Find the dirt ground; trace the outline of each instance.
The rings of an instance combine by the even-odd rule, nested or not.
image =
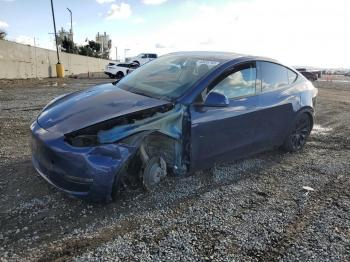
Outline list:
[[[94,261],[110,260],[123,261],[137,260],[146,261],[201,261],[205,260],[236,261],[350,261],[350,82],[336,82],[319,81],[315,83],[319,90],[316,121],[312,134],[304,150],[297,154],[288,154],[277,150],[268,152],[246,159],[217,166],[209,171],[198,172],[191,176],[180,178],[170,177],[151,194],[139,189],[125,191],[119,201],[107,205],[93,204],[69,198],[47,184],[32,168],[28,143],[30,135],[29,128],[30,123],[49,100],[61,94],[85,88],[92,85],[111,81],[107,79],[68,79],[62,80],[44,80],[0,81],[0,261],[15,260],[26,261],[30,260],[49,261],[53,260]],[[304,186],[312,187],[314,191],[305,191]]]

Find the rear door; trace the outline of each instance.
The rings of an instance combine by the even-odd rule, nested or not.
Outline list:
[[[295,114],[294,109],[299,107],[300,103],[300,97],[295,87],[295,83],[297,76],[297,74],[291,70],[279,64],[265,61],[257,61],[257,67],[261,80],[260,84],[261,92],[259,98],[258,105],[260,124],[256,134],[257,138],[259,141],[259,147],[268,148],[282,144],[288,131],[289,126],[292,121]]]
[[[255,150],[255,133],[257,126],[257,107],[258,99],[256,89],[256,78],[257,72],[255,62],[242,65],[225,73],[215,81],[213,85],[208,87],[208,91],[204,91],[205,93],[214,92],[219,92],[227,96],[230,101],[228,107],[209,107],[201,105],[192,105],[190,109],[191,119],[191,169],[198,169],[212,166],[215,162],[223,160],[230,160],[239,158]]]

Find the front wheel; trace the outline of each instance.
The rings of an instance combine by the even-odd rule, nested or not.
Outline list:
[[[304,147],[305,143],[311,132],[312,124],[310,116],[306,113],[302,113],[296,116],[296,118],[283,145],[283,148],[287,151],[291,152],[295,152],[299,151]]]

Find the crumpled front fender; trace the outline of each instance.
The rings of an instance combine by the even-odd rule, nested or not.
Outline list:
[[[135,151],[135,147],[117,144],[107,144],[94,147],[74,147],[65,142],[63,137],[56,133],[49,132],[43,129],[36,122],[31,125],[32,133],[32,142],[31,144],[33,165],[40,175],[57,188],[72,196],[95,201],[110,201],[114,179],[119,172],[123,165]]]

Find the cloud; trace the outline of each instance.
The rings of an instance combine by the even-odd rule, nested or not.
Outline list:
[[[197,2],[184,1],[175,12],[179,10],[188,10],[191,15],[179,15],[172,19],[154,26],[140,28],[140,34],[125,35],[121,34],[113,38],[113,42],[118,44],[118,49],[131,48],[128,54],[133,55],[145,52],[155,52],[160,55],[175,51],[198,50],[209,50],[226,51],[271,57],[289,65],[304,65],[324,67],[350,67],[350,27],[346,26],[349,22],[350,0],[334,0],[330,6],[328,1],[315,1],[293,0],[286,9],[286,2],[278,0],[252,0],[250,1],[235,1],[219,4],[217,2],[204,5]],[[117,51],[122,55],[122,51]]]
[[[159,49],[166,48],[168,47],[160,43],[156,43],[155,46],[155,48]]]
[[[0,19],[0,29],[5,29],[9,27],[9,24],[4,21],[1,21]]]
[[[122,2],[120,5],[116,4],[112,4],[109,11],[108,10],[106,18],[107,20],[122,19],[126,19],[130,17],[132,13],[131,6],[128,4]]]
[[[134,24],[141,24],[145,23],[145,20],[143,18],[139,17],[135,18],[132,20],[133,25]]]
[[[209,37],[210,38],[208,38],[205,40],[201,42],[200,41],[200,45],[211,45],[215,44],[215,43],[214,39]]]
[[[102,4],[115,2],[115,0],[96,0],[97,3]]]
[[[157,5],[162,4],[168,1],[166,0],[142,0],[143,3],[147,5]]]
[[[309,1],[296,0],[287,9],[281,0],[265,0],[263,1],[238,1],[222,4],[195,4],[191,10],[192,15],[187,17],[180,17],[176,20],[170,21],[151,31],[149,35],[142,41],[146,45],[156,47],[154,43],[162,43],[162,46],[173,47],[154,50],[163,53],[185,50],[209,50],[228,51],[240,53],[265,56],[275,58],[290,65],[297,64],[303,64],[313,66],[329,66],[334,67],[349,66],[350,56],[349,48],[350,44],[350,28],[345,26],[348,22],[350,2],[346,0],[335,0],[331,7],[327,1]],[[338,40],[334,43],[335,36]]]

